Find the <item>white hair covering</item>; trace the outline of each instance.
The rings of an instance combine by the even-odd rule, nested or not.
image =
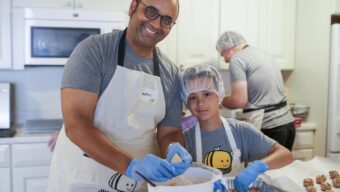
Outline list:
[[[243,36],[238,33],[234,31],[226,31],[228,32],[224,32],[219,38],[216,44],[216,49],[220,54],[224,50],[232,48],[242,43],[246,43],[245,38],[244,40]]]
[[[189,95],[196,92],[205,91],[213,91],[217,94],[219,101],[220,104],[223,99],[224,95],[224,88],[223,81],[221,75],[217,69],[211,65],[203,64],[199,64],[201,65],[195,65],[187,68],[182,71],[180,75],[181,97],[183,102],[187,105],[187,100]],[[198,81],[193,81],[196,80]]]

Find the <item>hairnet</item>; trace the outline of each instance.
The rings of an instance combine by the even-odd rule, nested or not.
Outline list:
[[[195,65],[187,68],[182,71],[180,77],[181,95],[182,101],[186,104],[187,104],[187,100],[189,95],[196,92],[203,91],[214,91],[217,95],[219,100],[219,104],[221,102],[224,96],[224,90],[223,81],[219,72],[217,69],[210,65],[205,64],[201,64],[199,65]]]
[[[228,32],[224,32],[219,38],[216,44],[216,48],[219,53],[222,53],[222,51],[227,49],[232,48],[240,44],[241,43],[246,43],[245,39],[239,33],[232,31],[226,31]]]

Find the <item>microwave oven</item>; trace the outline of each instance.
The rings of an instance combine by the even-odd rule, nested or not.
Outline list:
[[[14,8],[12,12],[12,18],[13,22],[12,26],[13,42],[13,69],[23,69],[25,65],[64,65],[76,45],[81,41],[90,35],[107,33],[117,29],[124,29],[126,25],[126,20],[127,16],[125,12],[105,11],[93,11],[81,10],[61,9],[19,8]]]

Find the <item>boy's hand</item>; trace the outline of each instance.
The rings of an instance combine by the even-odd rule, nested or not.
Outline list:
[[[175,168],[175,172],[176,176],[179,175],[180,175],[185,172],[186,169],[191,165],[192,159],[191,155],[188,152],[188,151],[177,142],[170,144],[168,148],[167,159],[167,161],[171,163]]]
[[[143,179],[135,172],[137,171],[142,174],[149,179],[153,181],[156,181],[161,182],[169,180],[174,177],[176,176],[175,173],[175,168],[168,162],[164,159],[162,159],[156,156],[151,154],[146,154],[143,158],[139,160],[135,159],[131,160],[127,168],[125,175],[137,181],[141,181]]]
[[[247,192],[250,184],[255,181],[258,175],[268,170],[268,164],[262,161],[256,160],[236,176],[234,182],[237,191],[242,192]]]

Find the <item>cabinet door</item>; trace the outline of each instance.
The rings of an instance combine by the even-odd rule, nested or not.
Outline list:
[[[215,48],[215,44],[217,40],[218,36],[219,22],[219,0],[206,1],[208,0],[184,0],[180,2],[180,10],[179,17],[177,21],[177,44],[178,52],[177,58],[180,65],[186,66],[203,63],[211,63],[217,65],[218,54]]]
[[[10,168],[0,168],[0,192],[10,192],[11,190],[10,172]]]
[[[282,70],[283,69],[293,69],[294,65],[294,44],[295,38],[294,34],[295,28],[295,0],[221,0],[220,33],[230,30],[236,31],[243,35],[247,42],[251,45],[267,51],[276,58]],[[223,62],[221,59],[219,63]]]
[[[259,17],[260,25],[258,37],[259,37],[258,44],[259,47],[267,51],[276,58],[282,70],[290,70],[294,68],[295,37],[295,12],[296,0],[261,0],[260,3]]]
[[[35,166],[40,166],[49,165],[52,157],[52,154],[46,143],[28,143],[26,144],[13,144],[12,147],[12,164],[14,167]]]
[[[104,10],[123,11],[128,12],[129,6],[131,2],[130,0],[74,0],[74,7],[77,9],[96,10]]]
[[[157,45],[166,56],[170,58],[169,59],[177,65],[178,65],[177,56],[177,27],[175,24],[171,30],[167,37],[164,39],[159,43]]]
[[[74,2],[73,4],[73,0],[34,0],[14,0],[12,1],[12,5],[13,7],[32,8],[73,8]]]
[[[0,145],[0,167],[9,167],[10,165],[10,145]]]
[[[47,0],[13,0],[13,7],[34,8],[65,8],[74,9],[95,10],[109,10],[124,11],[128,11],[129,6],[131,2],[130,0]]]
[[[0,69],[7,69],[11,67],[11,44],[10,39],[11,41],[11,36],[10,29],[11,31],[10,16],[10,0],[0,0],[0,50]]]
[[[47,187],[49,174],[49,167],[24,167],[22,168],[13,168],[13,175],[12,179],[13,185],[13,192],[45,192],[47,191]]]

